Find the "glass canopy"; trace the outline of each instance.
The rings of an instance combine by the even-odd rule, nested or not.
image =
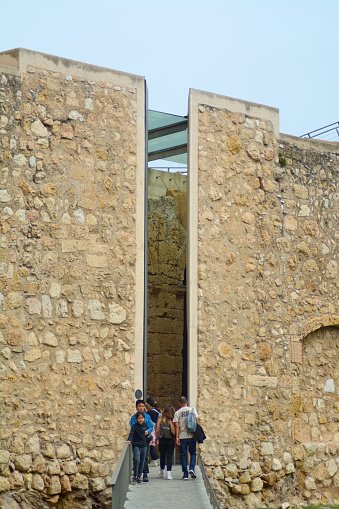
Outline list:
[[[173,115],[148,109],[148,160],[151,161],[162,159],[187,165],[187,117]]]

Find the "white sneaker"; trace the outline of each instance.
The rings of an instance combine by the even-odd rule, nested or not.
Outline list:
[[[160,469],[158,473],[159,478],[160,477],[164,477],[164,469]]]
[[[159,464],[158,460],[153,460],[149,463],[149,467],[158,467],[159,465]]]
[[[172,471],[167,471],[166,479],[168,480],[172,480],[173,478],[171,472]]]

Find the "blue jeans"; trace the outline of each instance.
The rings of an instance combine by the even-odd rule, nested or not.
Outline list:
[[[190,438],[186,439],[180,439],[180,455],[182,470],[184,474],[188,474],[187,465],[187,451],[189,452],[190,456],[190,463],[189,470],[193,470],[195,469],[196,459],[196,442],[191,439],[193,438]]]
[[[133,470],[134,476],[135,478],[139,477],[140,478],[143,471],[145,459],[146,457],[147,447],[145,446],[146,447],[133,446]]]

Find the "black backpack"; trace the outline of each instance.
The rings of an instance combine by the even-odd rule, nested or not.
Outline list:
[[[172,437],[171,428],[169,423],[165,421],[163,421],[160,431],[160,438],[167,439],[171,439]]]

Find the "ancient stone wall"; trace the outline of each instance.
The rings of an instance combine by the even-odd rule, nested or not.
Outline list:
[[[0,68],[0,125],[1,169],[0,202],[0,366],[1,384],[0,467],[0,492],[5,493],[3,500],[13,494],[20,507],[43,507],[57,506],[70,507],[80,498],[81,507],[91,507],[94,500],[101,507],[110,507],[111,490],[109,480],[128,430],[128,424],[134,395],[135,357],[137,230],[138,117],[144,103],[144,80],[81,64],[19,50],[9,60],[13,68]],[[32,64],[21,70],[20,58],[32,60]],[[107,75],[106,81],[100,81],[100,75]],[[143,205],[142,212],[139,232],[143,224]]]
[[[198,204],[198,388],[199,412],[208,437],[202,448],[204,459],[223,507],[254,507],[275,506],[284,501],[330,503],[339,499],[339,416],[338,347],[339,343],[338,258],[338,183],[339,145],[302,140],[276,134],[270,120],[210,105],[208,94],[197,106]]]
[[[177,407],[179,398],[182,393],[183,353],[184,315],[184,304],[186,288],[184,284],[184,274],[186,263],[186,239],[187,193],[179,190],[168,190],[166,196],[149,199],[148,234],[148,366],[147,370],[148,394],[155,397],[160,407],[170,403]]]

